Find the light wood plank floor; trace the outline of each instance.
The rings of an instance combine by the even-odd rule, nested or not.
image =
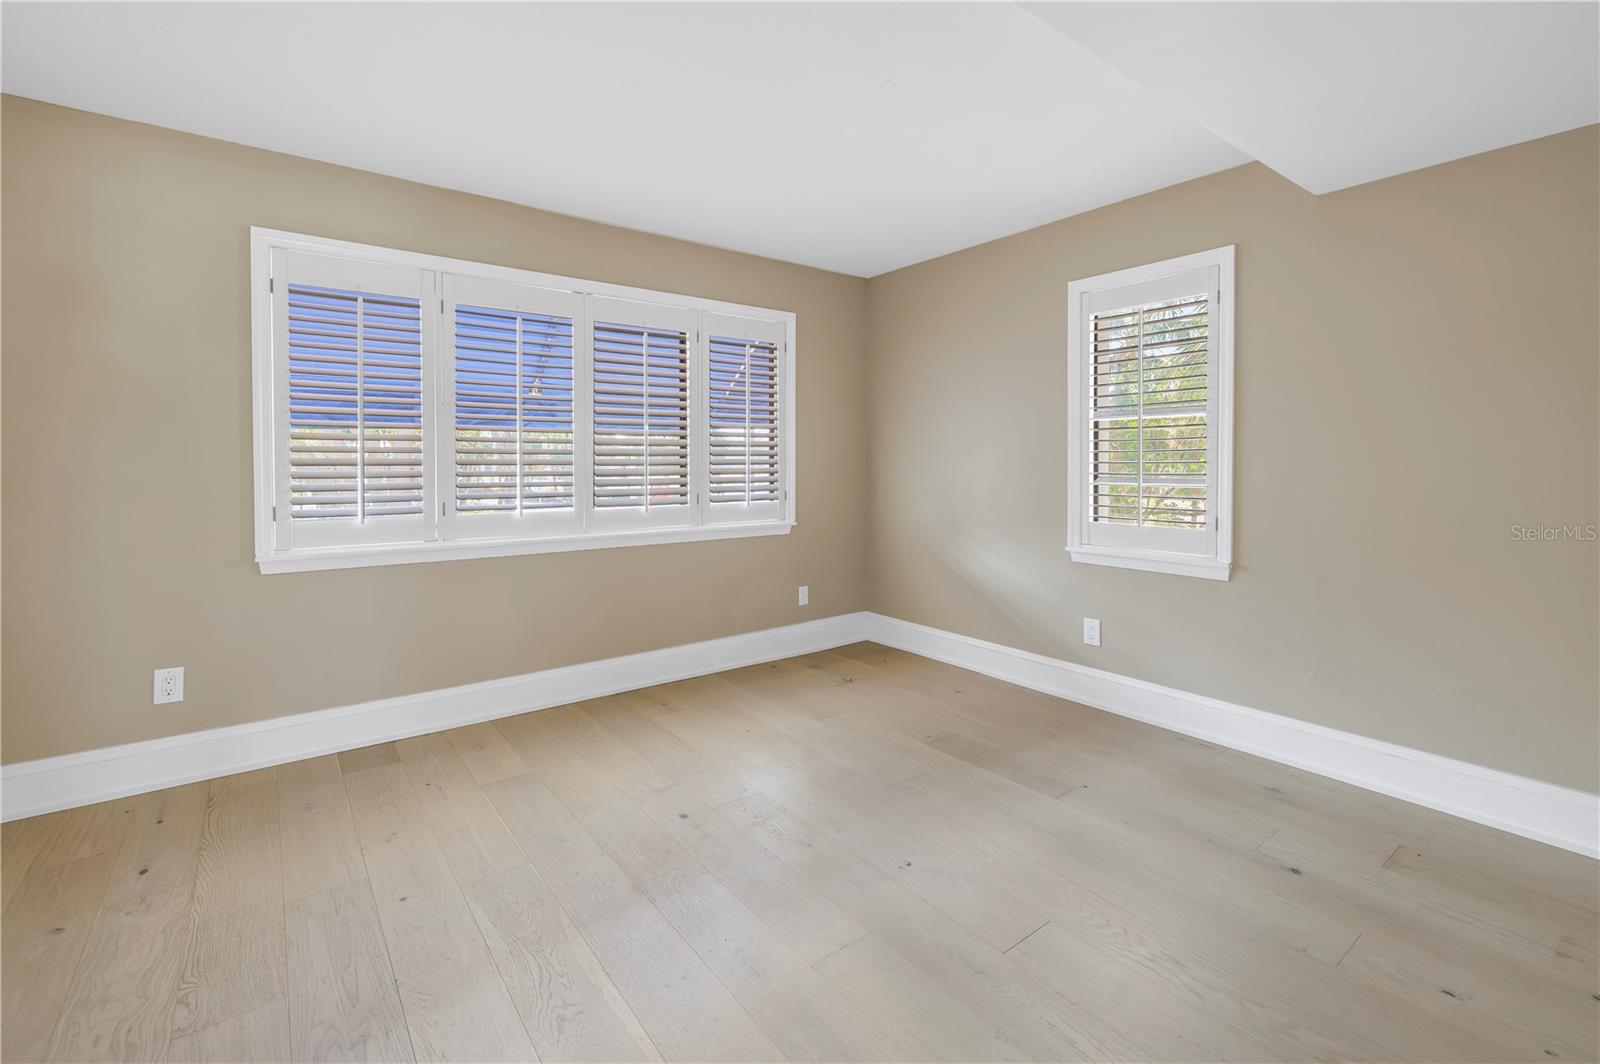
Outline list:
[[[1568,853],[879,646],[860,645],[9,824],[3,832],[3,1056],[6,1061],[459,1060],[1595,1060],[1600,1019],[1596,863]]]

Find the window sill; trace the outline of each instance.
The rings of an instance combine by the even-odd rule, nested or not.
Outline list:
[[[1074,562],[1225,581],[1230,579],[1231,563],[1208,558],[1186,557],[1169,553],[1149,551],[1116,550],[1100,547],[1079,547],[1066,548]]]
[[[455,540],[370,546],[313,548],[256,556],[261,573],[268,574],[496,557],[788,534],[795,524],[790,520],[757,522],[556,536],[541,538]]]

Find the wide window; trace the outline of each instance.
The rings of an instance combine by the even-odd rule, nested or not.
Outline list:
[[[1070,283],[1069,290],[1070,471],[1068,548],[1075,561],[1227,580],[1231,563],[1232,317],[1233,247],[1228,247]]]
[[[793,526],[793,314],[260,229],[252,231],[258,565],[270,572],[783,533]]]

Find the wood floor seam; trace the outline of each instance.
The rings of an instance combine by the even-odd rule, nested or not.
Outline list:
[[[1336,968],[1342,967],[1344,961],[1360,940],[1360,933],[1358,932],[1356,938],[1352,941],[1350,945],[1341,956],[1339,960],[1334,966]]]
[[[1008,954],[1013,950],[1022,945],[1039,932],[1050,925],[1050,921],[1046,920],[1038,926],[1011,945],[1005,948],[1001,953]]]

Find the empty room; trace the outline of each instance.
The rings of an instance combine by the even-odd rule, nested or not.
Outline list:
[[[1600,3],[4,3],[0,24],[0,1060],[21,1062],[1588,1061],[1600,1048]]]

